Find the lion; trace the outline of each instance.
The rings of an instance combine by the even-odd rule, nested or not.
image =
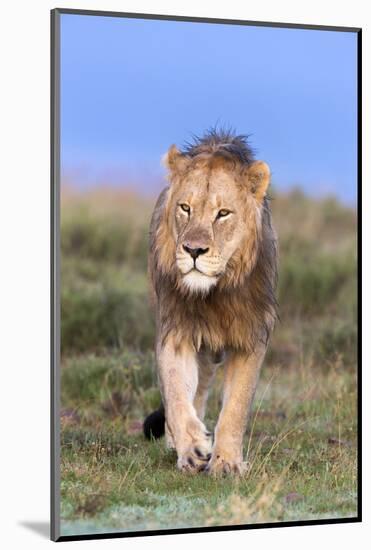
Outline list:
[[[147,437],[159,437],[165,433],[167,446],[177,451],[177,467],[182,471],[193,473],[204,471],[213,475],[226,474],[243,474],[247,466],[243,458],[243,439],[261,367],[277,315],[275,292],[277,279],[277,238],[272,223],[267,190],[270,180],[270,169],[264,161],[256,161],[245,136],[213,129],[180,150],[173,144],[165,156],[169,185],[161,193],[155,206],[150,225],[149,276],[156,319],[156,356],[158,376],[163,405],[144,421],[144,432]],[[224,366],[223,400],[214,434],[205,427],[204,420],[209,389],[217,369]]]

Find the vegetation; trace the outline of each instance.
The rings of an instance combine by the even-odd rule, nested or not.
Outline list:
[[[280,320],[274,333],[255,401],[245,447],[250,469],[241,480],[226,478],[216,481],[204,475],[188,476],[176,471],[174,454],[164,448],[163,442],[145,442],[141,432],[141,421],[160,401],[153,354],[154,324],[147,293],[146,268],[148,224],[153,202],[119,190],[100,190],[80,194],[70,189],[64,191],[62,198],[62,363],[61,382],[62,394],[61,427],[62,449],[62,533],[66,534],[252,523],[356,516],[356,361],[357,319],[356,284],[356,216],[354,211],[341,205],[334,199],[313,200],[296,191],[286,195],[273,195],[272,208],[280,244],[280,279],[279,284]],[[214,427],[220,404],[222,380],[220,372],[210,399],[207,426]]]

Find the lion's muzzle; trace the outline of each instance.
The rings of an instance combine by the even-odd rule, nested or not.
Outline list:
[[[209,248],[205,247],[197,246],[198,243],[194,244],[195,243],[191,243],[191,247],[187,242],[187,244],[183,244],[183,248],[195,261],[198,257],[198,256],[202,255],[208,252]]]

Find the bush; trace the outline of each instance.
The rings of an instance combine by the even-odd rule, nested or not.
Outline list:
[[[62,263],[61,325],[61,343],[62,353],[97,351],[106,348],[121,348],[129,346],[135,349],[152,349],[154,345],[154,317],[150,307],[145,273],[132,271],[120,266],[113,268],[109,264],[99,263],[97,268],[93,262],[74,261]]]
[[[98,416],[102,418],[120,416],[125,418],[127,415],[134,416],[142,413],[143,409],[148,412],[159,406],[161,399],[157,386],[153,352],[133,352],[125,349],[125,351],[100,355],[91,354],[83,357],[74,357],[64,360],[61,372],[61,396],[64,407],[69,407],[81,414]]]
[[[341,255],[328,252],[317,251],[314,243],[302,243],[300,247],[296,245],[282,252],[279,273],[278,299],[283,313],[288,314],[300,313],[305,316],[324,314],[337,309],[339,297],[343,292],[345,285],[350,281],[354,282],[349,289],[352,293],[353,302],[356,298],[356,265],[355,258],[347,252]]]
[[[62,200],[62,232],[61,237],[62,261],[61,330],[63,355],[111,349],[134,349],[143,351],[153,349],[155,335],[153,314],[149,306],[146,269],[149,221],[153,203],[118,190],[103,190],[78,194],[73,192]],[[272,204],[273,218],[278,233],[280,254],[278,296],[281,322],[274,337],[268,359],[289,361],[298,354],[298,326],[302,327],[305,352],[313,355],[322,362],[337,353],[342,353],[346,361],[354,361],[355,355],[357,298],[356,293],[357,276],[356,265],[356,215],[354,211],[341,205],[334,199],[312,200],[297,190],[289,194],[275,194]]]

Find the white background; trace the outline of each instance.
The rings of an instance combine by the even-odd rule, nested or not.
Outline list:
[[[0,22],[0,129],[1,133],[0,194],[0,318],[1,325],[0,366],[1,409],[0,454],[0,545],[5,548],[37,548],[55,544],[48,540],[49,500],[49,234],[49,81],[50,8],[60,7],[230,18],[267,21],[363,27],[364,77],[364,165],[363,190],[364,232],[364,281],[370,281],[369,256],[367,252],[367,237],[370,233],[370,218],[366,211],[371,204],[366,149],[370,153],[369,109],[366,102],[370,97],[370,70],[366,71],[366,62],[370,67],[370,17],[366,12],[369,2],[362,0],[304,0],[256,0],[252,2],[231,0],[227,2],[186,0],[160,1],[81,0],[53,2],[49,0],[2,2]],[[229,545],[286,548],[334,547],[338,550],[352,547],[365,548],[367,537],[371,539],[369,498],[370,480],[368,469],[370,462],[370,446],[366,438],[370,415],[368,349],[363,361],[364,424],[367,430],[363,437],[364,451],[364,524],[358,524],[270,529],[224,533],[197,534],[98,541],[68,542],[68,548],[95,548],[124,546],[131,549],[149,549],[209,545]],[[370,311],[370,293],[364,285],[364,311]],[[369,325],[365,320],[366,348]]]

